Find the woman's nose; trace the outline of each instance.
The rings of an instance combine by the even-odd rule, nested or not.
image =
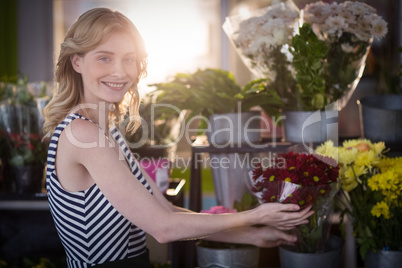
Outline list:
[[[116,77],[120,79],[123,77],[124,77],[125,73],[124,67],[122,63],[118,62],[116,62],[113,67],[113,69],[111,75]]]

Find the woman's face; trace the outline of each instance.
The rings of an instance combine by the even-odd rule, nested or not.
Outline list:
[[[90,103],[99,104],[99,102],[113,103],[120,102],[123,98],[125,94],[132,86],[137,81],[138,73],[136,62],[136,54],[134,41],[129,34],[122,32],[115,32],[106,41],[94,49],[88,52],[83,56],[74,55],[71,60],[74,70],[82,75],[84,91],[84,103]]]

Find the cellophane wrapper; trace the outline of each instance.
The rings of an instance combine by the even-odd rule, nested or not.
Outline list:
[[[309,219],[307,224],[300,225],[291,232],[296,234],[298,240],[294,246],[287,246],[290,250],[303,253],[317,253],[325,251],[325,243],[329,237],[331,224],[330,219],[333,212],[334,204],[334,198],[339,190],[339,183],[335,182],[331,183],[311,186],[303,186],[289,182],[283,181],[273,181],[271,182],[266,182],[266,187],[261,191],[252,190],[253,194],[256,196],[260,203],[265,203],[274,202],[298,204],[303,209],[311,205],[314,213]]]

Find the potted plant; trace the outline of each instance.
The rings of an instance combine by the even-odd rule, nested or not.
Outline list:
[[[366,139],[352,139],[344,142],[341,146],[337,147],[329,140],[317,148],[317,153],[336,157],[340,167],[341,193],[343,197],[339,199],[342,223],[346,215],[351,222],[354,230],[354,234],[361,257],[365,262],[365,267],[398,267],[402,261],[402,197],[401,193],[402,185],[402,157],[387,157],[383,154],[386,150],[384,142],[372,142]]]
[[[260,138],[258,131],[260,127],[260,111],[250,111],[251,107],[259,106],[264,103],[270,103],[274,105],[280,105],[281,101],[274,93],[263,88],[253,87],[249,85],[242,87],[238,85],[230,72],[219,69],[206,68],[202,70],[200,69],[193,73],[178,73],[169,82],[150,85],[156,88],[151,94],[155,99],[155,103],[167,106],[160,108],[160,117],[167,117],[182,111],[188,111],[187,121],[189,125],[194,119],[199,119],[197,135],[206,132],[210,144],[217,147],[234,146],[246,143],[252,145],[258,142]],[[211,166],[218,205],[222,205],[232,209],[234,200],[239,200],[247,190],[243,177],[248,173],[244,166],[235,165],[237,155],[231,154],[212,154],[210,158],[216,160],[217,166]],[[223,160],[228,164],[223,169],[220,164]]]
[[[173,114],[163,117],[161,113],[161,109],[154,104],[150,96],[146,96],[142,100],[140,105],[139,112],[141,119],[141,124],[134,134],[126,137],[133,152],[139,154],[139,157],[166,157],[170,159],[174,157],[175,149],[181,126],[180,117]]]
[[[224,70],[208,68],[202,70],[200,69],[193,73],[177,73],[170,82],[160,83],[150,85],[156,88],[151,94],[156,96],[155,102],[161,104],[168,104],[177,108],[176,110],[168,107],[161,111],[162,116],[177,114],[177,111],[189,111],[187,118],[187,123],[195,119],[199,119],[198,134],[201,134],[208,130],[208,123],[213,128],[215,123],[222,120],[215,119],[217,115],[225,115],[224,121],[229,121],[233,127],[230,131],[234,132],[235,137],[231,140],[223,135],[221,140],[217,138],[209,141],[215,145],[219,145],[228,143],[232,146],[237,143],[241,143],[247,140],[253,142],[258,141],[259,137],[252,136],[252,134],[245,135],[232,130],[240,129],[250,118],[255,117],[256,120],[249,121],[254,128],[259,128],[258,112],[251,112],[251,108],[266,105],[279,106],[283,103],[276,93],[267,89],[250,84],[245,85],[243,88],[237,84],[232,73]],[[241,116],[240,126],[236,126],[237,122],[236,116]],[[214,129],[208,131],[209,137],[213,136]],[[244,114],[248,114],[248,117],[244,117]]]
[[[14,83],[9,81],[1,82],[0,86],[3,98],[0,107],[0,128],[3,144],[2,157],[5,163],[5,170],[6,174],[5,178],[6,190],[19,193],[35,193],[41,191],[44,166],[46,161],[46,146],[42,142],[41,121],[40,112],[37,105],[37,98],[32,88],[29,87],[27,77],[17,79]],[[43,83],[41,89],[41,94],[45,94],[47,88]]]
[[[309,131],[304,139],[313,142],[324,142],[335,129],[326,131],[329,124],[321,127],[319,123],[324,118],[337,117],[336,112],[344,107],[354,91],[363,73],[365,62],[369,49],[374,38],[382,38],[387,32],[386,22],[376,14],[376,10],[370,6],[361,2],[325,3],[321,1],[306,5],[303,9],[303,18],[299,17],[301,13],[291,0],[273,4],[262,10],[258,10],[248,18],[241,18],[237,16],[228,18],[224,25],[225,31],[235,46],[238,53],[250,70],[258,77],[264,79],[255,82],[276,91],[283,101],[282,112],[285,118],[285,136],[288,141],[299,142],[303,140],[303,132]],[[299,28],[299,22],[303,20],[303,25]]]

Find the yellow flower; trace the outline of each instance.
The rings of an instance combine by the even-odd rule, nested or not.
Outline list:
[[[372,176],[374,177],[369,178],[367,182],[370,189],[374,191],[378,191],[379,189],[379,176],[377,176],[381,174],[377,174],[377,175]]]
[[[385,148],[385,143],[383,142],[378,142],[373,145],[373,150],[374,150],[376,155],[378,155],[383,154],[381,153],[385,150],[386,146]]]
[[[389,169],[391,168],[395,170],[399,175],[400,177],[402,174],[402,157],[398,157],[394,158],[384,158],[380,159],[376,166],[380,167],[381,171],[384,172]]]
[[[349,166],[345,168],[345,171],[344,171],[342,180],[348,181],[355,180],[359,183],[362,183],[360,176],[367,173],[367,171],[366,167],[362,166],[354,165],[353,166]]]
[[[380,217],[382,215],[387,219],[391,218],[390,217],[389,208],[387,204],[383,201],[379,202],[377,202],[377,204],[372,208],[371,213],[373,216]]]
[[[358,151],[355,147],[348,149],[342,147],[340,148],[339,149],[339,163],[340,163],[344,165],[348,165],[354,162],[355,161],[358,154]]]
[[[343,147],[347,149],[348,148],[357,146],[359,144],[366,143],[371,149],[373,146],[373,145],[371,141],[366,139],[354,139],[350,140],[347,140],[342,143]]]
[[[357,181],[355,180],[351,181],[350,183],[346,183],[342,181],[341,182],[342,187],[345,191],[349,192],[356,188],[358,185]]]
[[[334,146],[334,145],[333,141],[329,140],[330,141],[327,141],[316,148],[316,153],[330,157],[334,159],[338,162],[338,148]]]
[[[345,169],[344,176],[341,178],[342,182],[347,183],[351,183],[351,182],[356,180],[353,169],[351,166],[350,166]]]
[[[392,171],[394,170],[389,170],[384,173],[379,174],[379,179],[378,184],[379,182],[380,189],[385,190],[393,190],[393,191],[397,189],[397,182],[398,178],[394,172]]]
[[[363,166],[371,167],[371,165],[375,159],[375,154],[373,150],[369,150],[369,151],[362,152],[357,155],[355,163],[358,165]]]

